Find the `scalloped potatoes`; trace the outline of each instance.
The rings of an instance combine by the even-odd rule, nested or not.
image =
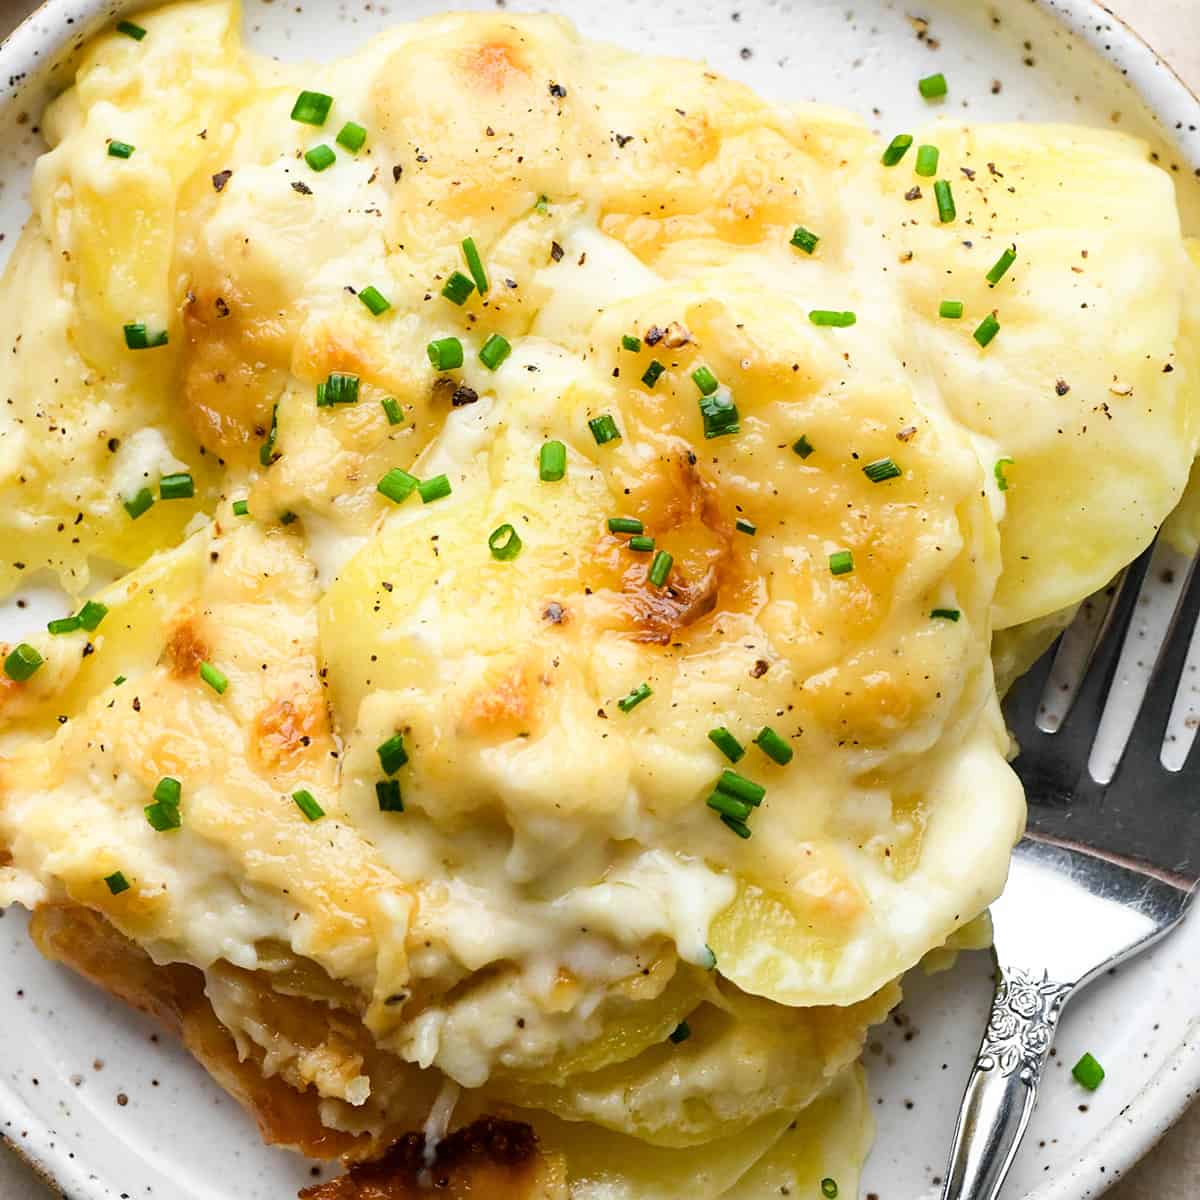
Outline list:
[[[643,61],[545,17],[449,16],[401,27],[347,61],[305,72],[244,54],[229,0],[195,0],[148,15],[144,40],[102,36],[46,119],[54,146],[38,166],[33,217],[2,285],[16,351],[0,434],[6,581],[45,567],[81,596],[92,558],[116,560],[127,572],[99,595],[101,620],[34,635],[0,684],[0,899],[102,914],[129,955],[198,978],[196,1054],[257,1113],[271,1139],[362,1160],[421,1127],[430,1155],[449,1128],[494,1115],[534,1129],[545,1156],[537,1195],[667,1196],[684,1176],[704,1195],[750,1198],[839,1170],[848,1182],[864,1138],[855,1060],[866,1030],[897,1001],[896,978],[975,919],[999,893],[1024,814],[992,677],[992,629],[1022,637],[1102,583],[1146,543],[1182,493],[1196,448],[1196,267],[1181,238],[1169,181],[1130,139],[1070,129],[941,127],[928,132],[958,193],[951,221],[854,119],[825,109],[775,107],[692,63]],[[945,299],[962,301],[965,320],[938,315]]]

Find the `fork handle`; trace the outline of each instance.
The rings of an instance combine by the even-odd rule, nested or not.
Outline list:
[[[1043,1070],[1051,1048],[1060,1013],[1074,986],[1051,980],[1046,972],[999,964],[995,992],[989,1022],[962,1101],[942,1200],[997,1200],[1031,1116]]]

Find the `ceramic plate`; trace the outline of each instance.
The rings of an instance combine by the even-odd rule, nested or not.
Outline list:
[[[834,103],[856,109],[883,135],[921,124],[930,116],[914,85],[917,78],[941,69],[950,79],[948,115],[979,119],[1067,120],[1120,128],[1147,138],[1178,181],[1188,227],[1200,233],[1200,105],[1147,47],[1091,0],[921,0],[922,22],[911,19],[902,0],[662,0],[556,0],[548,5],[512,1],[514,7],[550,8],[574,19],[586,33],[650,51],[702,58],[773,97]],[[0,1132],[76,1200],[158,1196],[179,1200],[284,1200],[321,1171],[289,1153],[263,1148],[252,1123],[169,1038],[65,971],[43,961],[26,940],[24,916],[12,911],[0,923]],[[1038,1112],[1004,1196],[1010,1200],[1085,1200],[1098,1194],[1152,1144],[1200,1088],[1196,995],[1200,994],[1200,918],[1194,918],[1166,943],[1090,989],[1068,1011]],[[948,975],[909,978],[905,1005],[871,1038],[867,1053],[879,1133],[862,1188],[869,1200],[917,1200],[937,1194],[961,1090],[985,1019],[990,995],[990,956],[971,953]],[[7,250],[26,217],[28,169],[40,146],[36,124],[43,102],[70,77],[62,56],[121,4],[51,0],[0,49],[0,152],[6,167],[0,189],[0,256]],[[448,7],[445,0],[309,0],[308,4],[245,0],[245,23],[253,46],[285,59],[322,58],[347,52],[379,27]],[[1068,1067],[1088,1049],[1108,1068],[1108,1080],[1093,1096],[1072,1084]],[[0,637],[30,623],[34,614],[12,597],[0,613]],[[454,0],[453,8],[490,8],[506,0]]]

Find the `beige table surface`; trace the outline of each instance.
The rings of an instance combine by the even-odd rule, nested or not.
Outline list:
[[[1196,1105],[1126,1179],[1109,1192],[1106,1200],[1200,1200],[1200,1104]],[[1191,86],[1200,94],[1200,0],[1105,0],[1108,8],[1126,21],[1160,51]],[[0,1200],[47,1200],[51,1194],[27,1173],[24,1167],[0,1151]],[[17,22],[36,7],[39,0],[0,0],[0,36],[7,34]]]

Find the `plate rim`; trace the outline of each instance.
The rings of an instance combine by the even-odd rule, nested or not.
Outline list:
[[[1147,1154],[1200,1096],[1200,1015],[1196,1016],[1178,1045],[1150,1080],[1084,1148],[1083,1157],[1055,1180],[1045,1181],[1027,1200],[1090,1200],[1109,1189]],[[1193,111],[1200,126],[1200,96],[1137,30],[1100,0],[1031,0],[1038,7],[1101,58],[1117,66],[1163,128],[1163,133],[1200,178],[1200,134],[1187,132],[1163,115],[1168,112]],[[0,97],[0,114],[23,96],[26,78],[33,79],[55,62],[68,40],[65,36],[50,47],[56,53],[42,57],[45,46],[38,24],[46,20],[54,30],[64,26],[56,18],[72,17],[74,38],[87,32],[92,21],[145,7],[141,0],[45,0],[0,42],[0,79],[17,77],[22,82]],[[13,1152],[42,1182],[83,1200],[111,1200],[112,1190],[76,1155],[55,1154],[59,1142],[12,1086],[0,1080],[0,1129],[22,1129],[21,1141],[0,1131],[0,1148]],[[1103,1162],[1096,1153],[1103,1146]]]

